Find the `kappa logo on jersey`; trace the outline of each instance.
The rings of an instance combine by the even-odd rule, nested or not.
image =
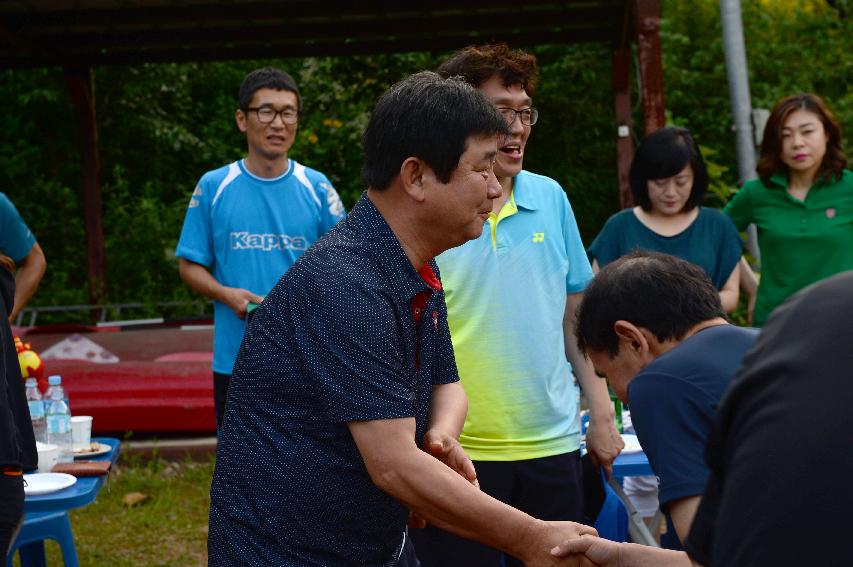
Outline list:
[[[242,250],[257,249],[265,251],[280,250],[307,250],[308,246],[308,240],[302,236],[291,236],[284,234],[252,234],[245,231],[230,233],[230,241],[231,249],[236,250]]]
[[[199,201],[195,198],[202,196],[202,191],[201,186],[197,185],[194,190],[192,194],[191,199],[189,203],[188,208],[194,208],[199,206]]]
[[[326,197],[329,213],[335,216],[341,216],[344,211],[344,206],[337,192],[329,183],[322,182],[318,185],[327,191]]]

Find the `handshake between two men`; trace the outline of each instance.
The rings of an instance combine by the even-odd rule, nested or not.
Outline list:
[[[601,565],[618,565],[618,548],[615,543],[600,539],[593,527],[569,521],[544,521],[533,518],[478,491],[475,499],[479,501],[487,500],[495,515],[487,514],[475,519],[480,523],[486,524],[483,531],[475,532],[463,528],[461,524],[452,525],[441,519],[442,514],[437,510],[410,513],[409,528],[421,529],[425,527],[428,521],[461,535],[492,545],[521,560],[528,567],[552,566],[589,567]],[[474,465],[455,438],[432,429],[424,435],[423,450],[445,465],[444,469],[454,470],[457,481],[461,477],[473,486],[479,487]],[[515,525],[520,525],[521,529],[516,530]]]

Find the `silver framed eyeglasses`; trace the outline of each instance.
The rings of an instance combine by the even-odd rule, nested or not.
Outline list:
[[[537,122],[539,114],[537,109],[533,107],[524,108],[519,110],[504,107],[500,107],[497,109],[508,125],[512,125],[518,116],[524,126],[532,126]]]
[[[276,116],[280,115],[283,123],[291,125],[296,123],[298,119],[298,112],[292,108],[287,108],[277,111],[271,107],[251,107],[246,109],[248,111],[252,111],[256,113],[259,122],[263,124],[270,124],[275,120]]]

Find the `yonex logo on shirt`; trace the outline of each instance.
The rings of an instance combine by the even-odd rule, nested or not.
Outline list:
[[[291,236],[284,234],[251,234],[244,231],[230,233],[230,247],[234,250],[260,249],[265,251],[290,249],[291,250],[307,250],[308,246],[308,240],[302,236]]]
[[[544,242],[544,232],[534,232],[532,241],[535,242]]]

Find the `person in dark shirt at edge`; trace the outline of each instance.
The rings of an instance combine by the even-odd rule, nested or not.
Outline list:
[[[13,276],[5,266],[0,265],[0,345],[2,352],[0,375],[0,456],[0,565],[5,565],[8,551],[23,521],[24,490],[23,471],[36,468],[38,456],[22,379],[9,321],[9,315],[13,310],[15,285]]]
[[[477,490],[475,469],[458,442],[468,403],[458,377],[448,327],[446,306],[434,256],[479,235],[501,189],[493,171],[499,138],[507,133],[506,123],[490,101],[465,82],[424,71],[395,84],[380,98],[364,134],[365,159],[362,178],[368,188],[347,217],[312,246],[281,279],[254,314],[238,354],[221,431],[212,486],[208,544],[209,565],[347,566],[397,566],[410,510],[428,522],[522,558],[530,567],[578,564],[574,558],[558,563],[549,550],[561,541],[596,530],[576,523],[540,521]]]
[[[848,481],[853,474],[853,454],[850,450],[849,409],[853,403],[853,381],[849,380],[853,361],[853,317],[853,272],[848,271],[813,285],[795,295],[772,313],[723,397],[709,438],[706,456],[711,473],[685,544],[686,553],[584,536],[554,548],[555,557],[584,553],[581,564],[608,567],[742,567],[765,566],[784,567],[849,565],[853,552],[849,518],[853,503]]]

